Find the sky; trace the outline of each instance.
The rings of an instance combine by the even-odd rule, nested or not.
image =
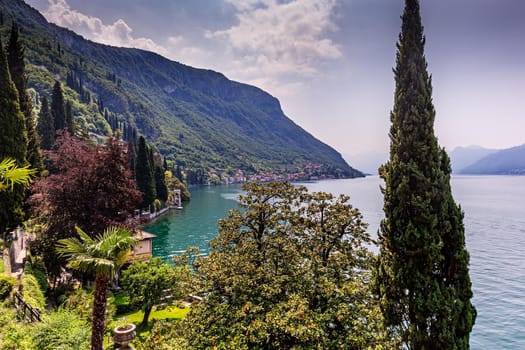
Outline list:
[[[388,154],[390,114],[393,105],[394,82],[392,70],[395,64],[396,41],[400,30],[404,0],[33,0],[26,0],[51,22],[69,28],[88,39],[110,45],[140,48],[156,52],[168,58],[191,66],[219,71],[231,79],[260,87],[279,99],[286,115],[307,131],[345,155]],[[436,113],[435,131],[440,144],[450,151],[459,146],[478,145],[489,148],[502,149],[525,144],[525,0],[421,0],[421,12],[426,38],[426,57],[433,84],[433,96]]]

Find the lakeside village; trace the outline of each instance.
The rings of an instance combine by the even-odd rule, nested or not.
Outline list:
[[[219,181],[212,184],[222,184],[226,185],[231,184],[236,184],[250,182],[262,183],[266,182],[287,181],[293,182],[302,181],[314,181],[328,179],[335,179],[339,177],[327,172],[326,166],[322,164],[312,163],[307,163],[302,170],[298,170],[294,172],[279,174],[272,172],[265,172],[252,174],[248,174],[240,169],[236,170],[235,174],[232,176],[225,172],[220,173],[216,172],[210,172],[210,179],[207,184],[212,185],[211,179],[219,179]]]

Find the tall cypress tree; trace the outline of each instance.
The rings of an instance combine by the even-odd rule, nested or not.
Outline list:
[[[61,85],[59,81],[56,81],[53,87],[51,101],[51,111],[54,121],[55,131],[64,129],[67,125],[66,124],[66,117],[64,100]]]
[[[0,160],[9,157],[15,159],[18,166],[26,166],[27,137],[25,127],[24,117],[20,110],[18,93],[9,73],[7,58],[0,39]],[[13,191],[4,191],[0,192],[0,233],[4,233],[7,228],[13,228],[19,224],[23,216],[22,206],[24,198],[24,188],[16,185]]]
[[[39,119],[37,129],[41,139],[41,145],[42,149],[47,150],[51,150],[55,142],[55,130],[53,117],[50,109],[48,101],[46,97],[43,97],[42,103],[39,115]]]
[[[146,144],[144,136],[140,136],[139,140],[137,156],[135,166],[135,176],[139,190],[143,193],[143,201],[141,205],[143,208],[148,206],[155,200],[156,196],[156,188],[154,179],[154,175],[149,158],[149,150]]]
[[[70,101],[69,98],[66,102],[65,107],[65,126],[68,130],[71,135],[75,135],[76,130],[75,129],[74,119],[72,111],[72,106]]]
[[[24,48],[21,44],[19,38],[19,31],[15,22],[13,22],[7,50],[7,56],[10,74],[13,81],[17,89],[19,97],[19,107],[25,118],[25,123],[27,135],[27,160],[32,168],[40,172],[43,170],[42,154],[40,150],[40,140],[36,128],[36,123],[32,113],[33,107],[27,91],[27,77],[25,73]]]
[[[390,160],[380,168],[381,177],[385,180],[384,199],[385,218],[381,224],[379,236],[380,250],[375,275],[375,284],[380,297],[386,326],[402,338],[408,349],[469,349],[469,336],[477,314],[471,302],[472,294],[468,268],[469,257],[465,247],[463,214],[451,195],[450,180],[450,163],[445,151],[439,147],[433,128],[435,112],[432,100],[431,78],[428,74],[424,50],[424,39],[418,0],[406,0],[399,39],[395,73],[395,92],[394,107],[391,114],[390,145]]]

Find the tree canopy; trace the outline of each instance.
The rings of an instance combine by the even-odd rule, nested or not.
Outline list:
[[[229,216],[219,221],[219,236],[210,242],[211,252],[209,257],[198,259],[194,266],[202,284],[201,293],[205,297],[203,302],[193,306],[182,325],[186,339],[194,348],[241,349],[266,349],[317,348],[360,349],[381,342],[380,313],[368,286],[373,258],[366,246],[371,241],[359,212],[349,204],[347,196],[336,197],[325,193],[308,193],[305,187],[295,187],[288,183],[272,183],[263,185],[245,184],[246,195],[240,197],[240,209],[230,211]]]
[[[103,231],[107,227],[113,225],[125,225],[130,224],[129,219],[140,201],[140,193],[137,189],[128,166],[128,161],[123,148],[116,140],[111,139],[106,146],[94,146],[88,143],[71,137],[68,133],[63,133],[58,151],[50,153],[50,157],[56,170],[54,174],[35,182],[33,189],[34,193],[31,199],[35,215],[45,228],[43,232],[39,235],[33,247],[37,253],[43,253],[48,273],[57,272],[62,262],[55,256],[53,247],[58,239],[74,236],[74,227],[80,225],[91,236]]]

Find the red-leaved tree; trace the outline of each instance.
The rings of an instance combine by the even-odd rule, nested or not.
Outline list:
[[[74,226],[78,226],[92,237],[112,225],[131,226],[130,218],[142,199],[129,167],[125,149],[117,140],[110,139],[105,146],[95,146],[72,137],[66,131],[59,140],[58,151],[49,153],[53,168],[53,173],[47,177],[36,182],[33,187],[31,202],[35,215],[44,228],[31,248],[43,256],[48,273],[56,277],[59,273],[59,269],[65,262],[56,255],[55,248],[57,240],[77,235]]]

